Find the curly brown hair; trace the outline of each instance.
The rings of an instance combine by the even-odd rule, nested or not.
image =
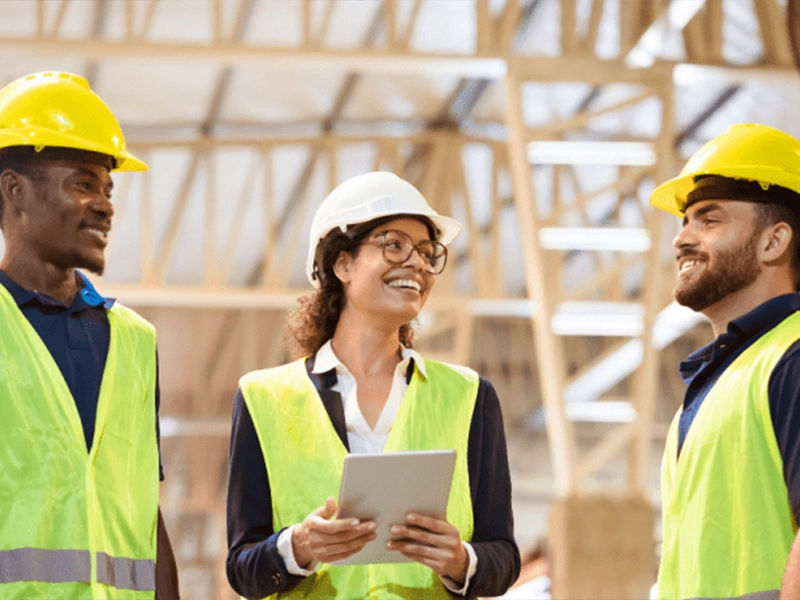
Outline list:
[[[355,257],[358,253],[360,244],[372,230],[389,221],[405,217],[415,218],[423,222],[428,228],[433,240],[435,236],[435,228],[429,220],[415,215],[392,215],[349,227],[344,233],[338,227],[332,231],[320,242],[318,252],[321,256],[320,288],[313,293],[298,298],[299,307],[288,315],[287,324],[288,333],[287,339],[296,358],[313,355],[333,336],[344,304],[344,289],[340,281],[333,272],[333,267],[340,253],[344,251]],[[411,348],[414,333],[411,322],[400,326],[398,334],[399,341],[405,348]]]

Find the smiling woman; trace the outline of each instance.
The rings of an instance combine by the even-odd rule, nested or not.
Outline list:
[[[307,270],[309,279],[317,289],[290,318],[290,331],[303,358],[288,365],[243,376],[234,405],[228,506],[229,548],[227,571],[232,587],[246,597],[262,597],[277,593],[307,597],[325,593],[327,597],[450,598],[452,593],[464,597],[502,594],[518,576],[520,556],[514,539],[507,454],[498,399],[490,383],[469,369],[426,360],[413,350],[411,323],[420,312],[447,260],[447,246],[460,232],[460,224],[436,213],[412,185],[388,173],[368,173],[344,182],[323,201],[312,222]],[[412,561],[398,564],[335,566],[329,564],[354,554],[375,537],[374,522],[336,518],[336,498],[346,453],[454,449],[457,457],[446,520],[410,513],[404,523],[394,523],[389,547]]]

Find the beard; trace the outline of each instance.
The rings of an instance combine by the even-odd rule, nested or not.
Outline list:
[[[705,261],[706,268],[699,275],[687,280],[680,280],[673,293],[674,299],[680,304],[699,312],[753,283],[761,272],[761,267],[756,257],[756,247],[760,232],[756,231],[747,242],[741,247],[719,253],[711,264],[708,254],[699,252],[683,252],[680,256],[693,256]]]

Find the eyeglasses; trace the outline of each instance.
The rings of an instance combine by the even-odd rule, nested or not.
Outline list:
[[[380,245],[382,249],[384,259],[391,264],[402,264],[410,258],[415,249],[425,265],[425,270],[432,274],[440,274],[444,270],[447,259],[447,248],[439,242],[431,240],[424,240],[415,245],[411,237],[401,231],[395,230],[387,230],[371,236],[362,243],[369,243],[380,238]]]

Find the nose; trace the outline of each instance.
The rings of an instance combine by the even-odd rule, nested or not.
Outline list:
[[[685,223],[682,227],[678,234],[673,238],[673,247],[678,250],[695,244],[696,240],[691,227],[691,223]]]
[[[103,191],[102,191],[96,195],[92,207],[94,210],[102,215],[106,218],[110,219],[114,214],[114,207],[110,195]]]

